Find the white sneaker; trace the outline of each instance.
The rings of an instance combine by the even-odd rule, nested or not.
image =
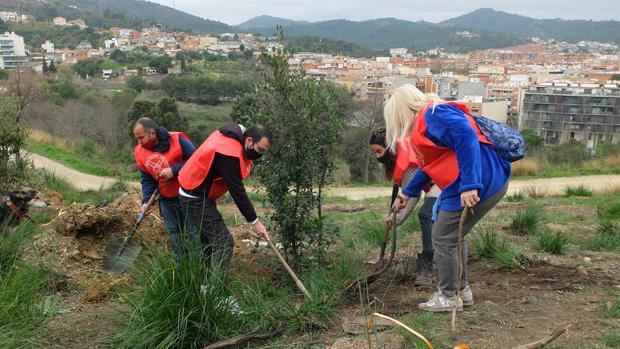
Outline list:
[[[474,304],[473,294],[471,288],[467,286],[460,292],[460,297],[463,303],[463,306],[473,306]]]
[[[451,312],[453,309],[454,302],[457,301],[457,311],[463,311],[463,302],[461,298],[451,297],[446,297],[442,292],[438,290],[437,292],[433,293],[427,302],[418,304],[418,307],[422,310],[433,312]]]

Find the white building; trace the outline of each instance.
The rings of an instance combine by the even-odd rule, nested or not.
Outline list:
[[[14,12],[2,11],[0,11],[0,19],[5,22],[17,22],[19,18],[18,14]]]
[[[12,32],[7,32],[3,34],[0,34],[0,69],[12,69],[16,68],[20,65],[26,64],[28,60],[26,54],[23,37],[19,36]]]
[[[41,48],[44,53],[50,54],[55,52],[54,42],[53,44],[50,40],[46,40],[44,44],[41,44]]]
[[[108,40],[105,40],[104,43],[104,47],[107,49],[118,48],[119,46],[119,44],[117,38],[112,38]]]
[[[408,51],[408,49],[406,48],[391,48],[390,51],[390,55],[393,57],[405,57]]]
[[[57,17],[53,18],[53,24],[55,25],[62,26],[66,26],[67,24],[67,22],[65,18],[63,17]]]

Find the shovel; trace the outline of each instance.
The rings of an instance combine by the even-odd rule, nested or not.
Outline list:
[[[155,201],[159,193],[157,188],[149,200],[144,210],[140,214],[133,227],[125,237],[118,235],[113,235],[105,249],[103,261],[103,266],[105,270],[117,273],[121,273],[128,270],[136,259],[142,248],[140,245],[130,244],[132,238],[139,226],[146,216],[150,208]]]

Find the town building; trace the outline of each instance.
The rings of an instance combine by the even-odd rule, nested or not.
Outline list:
[[[26,54],[23,37],[20,36],[12,32],[5,32],[4,34],[0,34],[0,69],[14,69],[29,62]]]
[[[523,103],[520,120],[520,129],[533,129],[542,137],[546,143],[559,144],[571,141],[577,141],[585,144],[587,148],[592,149],[602,142],[620,143],[620,84],[616,83],[601,84],[595,83],[552,82],[542,83],[531,87],[524,92]]]

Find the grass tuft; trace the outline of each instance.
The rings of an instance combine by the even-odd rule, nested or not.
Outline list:
[[[114,348],[201,348],[208,344],[249,330],[244,318],[236,315],[236,306],[221,274],[217,270],[207,271],[200,257],[200,253],[197,249],[183,256],[177,264],[169,251],[159,250],[137,262],[132,272],[135,282],[135,288],[126,295],[131,310],[123,314],[126,324],[122,330],[110,340]]]
[[[509,268],[514,268],[520,265],[522,257],[520,253],[511,245],[503,239],[494,231],[489,227],[483,227],[480,231],[474,234],[472,239],[474,247],[479,255],[481,256],[490,258],[498,262],[501,266]]]
[[[525,200],[526,198],[525,194],[522,192],[518,192],[513,194],[505,196],[505,200],[509,202],[520,202]]]
[[[593,192],[582,184],[576,187],[572,187],[570,186],[566,188],[566,195],[567,197],[576,196],[591,197],[593,194]]]
[[[620,219],[620,200],[616,199],[617,200],[607,200],[603,203],[599,204],[598,209],[598,214],[601,219],[605,219],[609,220],[614,219]]]
[[[516,213],[512,216],[512,220],[511,227],[513,231],[519,234],[523,234],[534,233],[539,230],[542,221],[544,217],[544,211],[541,206],[534,201],[530,199],[526,204],[524,208],[518,209]]]
[[[560,232],[556,232],[545,230],[536,235],[536,248],[542,251],[548,252],[555,255],[563,255],[565,252],[567,244],[569,241],[568,237]]]
[[[597,227],[595,236],[591,238],[582,241],[581,247],[587,250],[600,251],[613,251],[620,250],[620,228],[614,221],[604,220]]]
[[[48,282],[48,274],[36,263],[26,263],[20,259],[22,244],[31,237],[35,230],[29,223],[23,223],[15,229],[10,229],[6,226],[0,226],[0,348],[20,348],[41,347],[40,339],[45,333],[47,320],[53,308],[51,302],[47,302],[43,293]]]
[[[620,317],[620,298],[616,298],[613,302],[608,302],[607,304],[603,304],[602,308],[601,309],[601,313],[604,318],[614,318],[619,319]]]

